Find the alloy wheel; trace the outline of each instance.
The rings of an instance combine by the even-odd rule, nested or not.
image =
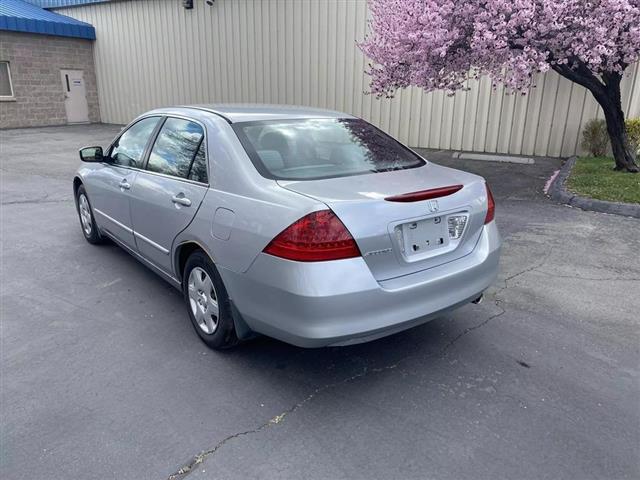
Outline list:
[[[218,298],[212,280],[206,271],[200,267],[196,267],[191,270],[188,280],[188,294],[190,307],[193,315],[200,329],[205,333],[210,335],[214,333],[218,326],[219,313]]]
[[[83,230],[86,236],[91,236],[93,226],[92,221],[90,209],[88,201],[84,194],[80,194],[78,202],[79,206],[80,218]]]

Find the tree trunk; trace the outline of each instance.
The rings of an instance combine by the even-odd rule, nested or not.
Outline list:
[[[626,131],[621,102],[621,94],[620,85],[622,78],[622,73],[614,72],[604,72],[600,79],[592,73],[583,62],[573,58],[572,62],[576,65],[571,67],[565,63],[552,63],[551,68],[562,76],[587,88],[593,95],[604,111],[607,127],[615,163],[615,170],[638,173],[640,170],[635,160],[635,153],[631,149]]]
[[[621,105],[620,83],[621,79],[620,75],[613,74],[604,77],[605,88],[603,92],[593,92],[594,96],[602,108],[604,113],[613,154],[615,162],[614,170],[631,172],[636,173],[640,171],[635,159],[635,153],[631,149],[626,130],[624,115]]]

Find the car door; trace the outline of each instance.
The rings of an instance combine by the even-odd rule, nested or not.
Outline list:
[[[144,170],[139,172],[131,189],[131,211],[134,234],[138,252],[158,267],[168,273],[172,273],[172,259],[170,254],[173,242],[177,235],[188,226],[195,215],[208,189],[205,129],[200,123],[185,118],[167,117],[162,125],[150,150]]]
[[[109,150],[103,168],[95,169],[88,184],[88,189],[96,219],[101,229],[105,230],[128,247],[135,250],[135,242],[130,211],[130,190],[135,181],[138,169],[142,168],[146,149],[161,118],[160,116],[144,118],[133,124],[114,141]]]

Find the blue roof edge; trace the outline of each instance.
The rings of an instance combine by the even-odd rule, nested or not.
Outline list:
[[[67,24],[36,19],[32,19],[4,16],[0,16],[0,30],[14,31],[18,32],[42,34],[59,36],[80,38],[92,40],[96,39],[95,29],[92,25],[86,24],[87,25]]]
[[[24,0],[29,3],[33,4],[45,9],[54,9],[87,5],[91,4],[100,3],[104,3],[112,0]]]
[[[77,19],[46,10],[24,0],[0,0],[0,30],[79,38],[95,40],[96,36],[95,28],[90,24]]]

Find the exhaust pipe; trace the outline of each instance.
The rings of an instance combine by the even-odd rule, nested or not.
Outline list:
[[[471,303],[475,304],[479,304],[483,301],[484,295],[485,294],[481,294],[480,296],[473,300],[472,301]]]

